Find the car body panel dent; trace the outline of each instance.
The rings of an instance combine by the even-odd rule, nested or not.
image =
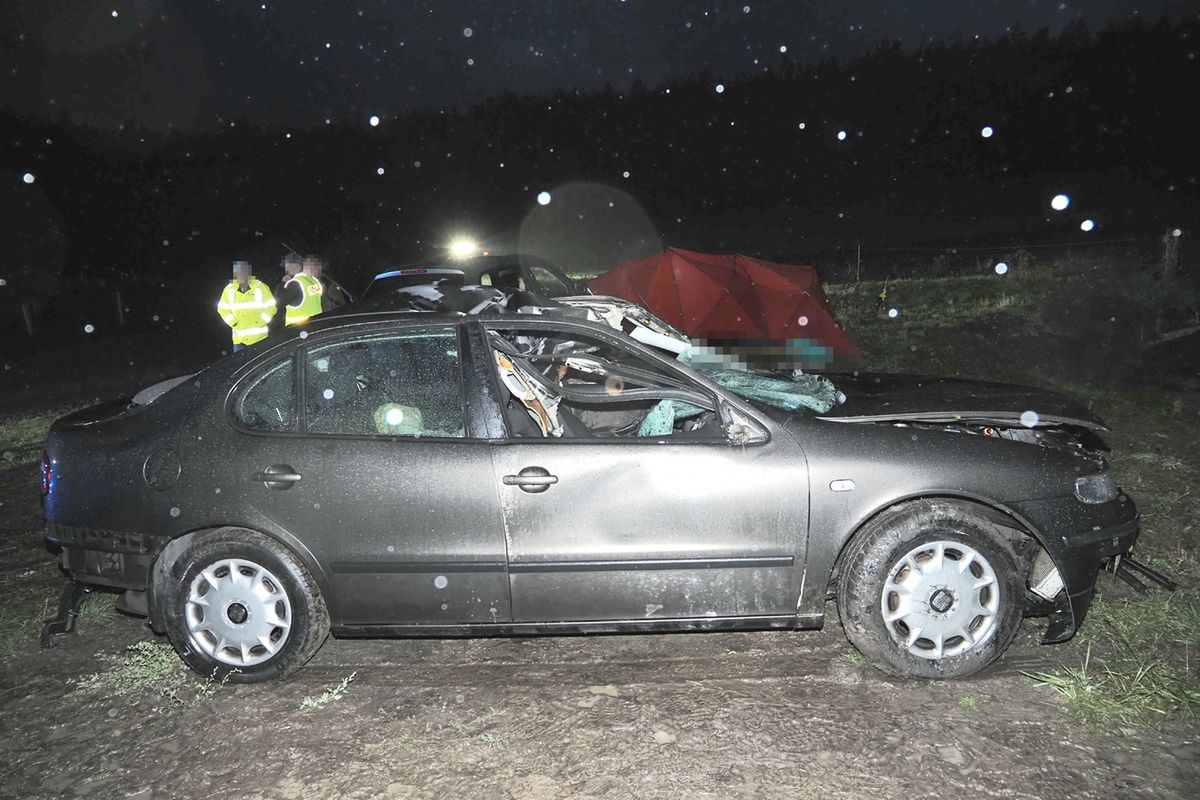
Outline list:
[[[806,583],[798,605],[800,615],[822,615],[835,562],[853,533],[885,509],[916,498],[957,499],[990,508],[1010,518],[1012,526],[1029,532],[1045,547],[1066,579],[1068,592],[1093,584],[1100,557],[1090,553],[1075,564],[1062,532],[1089,528],[1100,513],[1073,497],[1071,479],[1091,462],[1072,453],[1005,440],[888,425],[841,425],[810,417],[796,419],[785,427],[789,435],[802,442],[809,459],[812,497]],[[1127,504],[1104,504],[1112,524],[1137,518],[1131,502]],[[836,492],[829,488],[835,480],[855,480],[854,492]],[[965,453],[975,454],[975,464],[963,457]],[[886,461],[877,457],[880,450],[889,453]]]
[[[531,493],[516,485],[499,487],[508,543],[514,618],[522,622],[641,618],[649,605],[664,617],[686,617],[778,614],[793,611],[803,559],[807,510],[803,454],[786,438],[781,444],[741,448],[719,440],[709,443],[585,443],[583,452],[566,442],[512,442],[492,449],[497,480],[536,464],[558,479],[546,492]]]

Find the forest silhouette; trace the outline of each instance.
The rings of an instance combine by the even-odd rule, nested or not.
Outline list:
[[[245,120],[223,120],[219,134],[158,133],[131,121],[115,130],[89,127],[63,115],[55,121],[0,113],[6,146],[0,160],[8,234],[0,304],[5,330],[17,329],[18,304],[32,302],[39,318],[77,317],[81,296],[120,288],[135,320],[168,306],[173,316],[207,312],[207,292],[226,279],[229,260],[247,258],[272,282],[285,247],[326,254],[340,280],[358,289],[378,266],[437,254],[448,233],[465,226],[509,247],[542,192],[576,181],[613,189],[614,196],[633,199],[658,235],[627,244],[629,256],[661,244],[821,263],[823,255],[855,242],[871,245],[1078,239],[1082,216],[1097,220],[1096,237],[1155,235],[1196,216],[1199,161],[1190,119],[1199,70],[1200,22],[1163,20],[1149,27],[1135,20],[1092,32],[1077,23],[1058,36],[1015,31],[998,40],[934,44],[910,52],[888,40],[860,59],[804,64],[785,59],[766,71],[725,78],[703,72],[659,86],[499,96],[464,110],[413,108],[372,128],[366,119],[340,119],[311,129],[254,127]],[[603,269],[623,249],[580,247],[568,270]],[[1075,200],[1066,213],[1051,212],[1048,200],[1062,191]],[[580,208],[580,236],[598,236]],[[574,216],[554,203],[565,226]]]

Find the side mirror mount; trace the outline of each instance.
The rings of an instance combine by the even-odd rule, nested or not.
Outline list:
[[[723,429],[727,440],[731,444],[741,446],[762,444],[770,440],[770,436],[767,430],[759,423],[733,406],[722,402]]]

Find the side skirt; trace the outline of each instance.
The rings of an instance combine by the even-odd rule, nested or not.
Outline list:
[[[645,620],[586,621],[522,623],[478,623],[454,625],[436,624],[370,624],[333,626],[332,631],[335,637],[350,638],[430,637],[435,638],[500,636],[571,635],[705,631],[791,630],[811,626],[811,620],[800,619],[793,615],[778,616],[677,618]]]

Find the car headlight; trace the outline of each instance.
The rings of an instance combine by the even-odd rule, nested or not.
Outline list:
[[[1118,487],[1110,472],[1102,472],[1077,478],[1075,482],[1075,496],[1081,501],[1088,504],[1099,504],[1114,500],[1118,495]]]

